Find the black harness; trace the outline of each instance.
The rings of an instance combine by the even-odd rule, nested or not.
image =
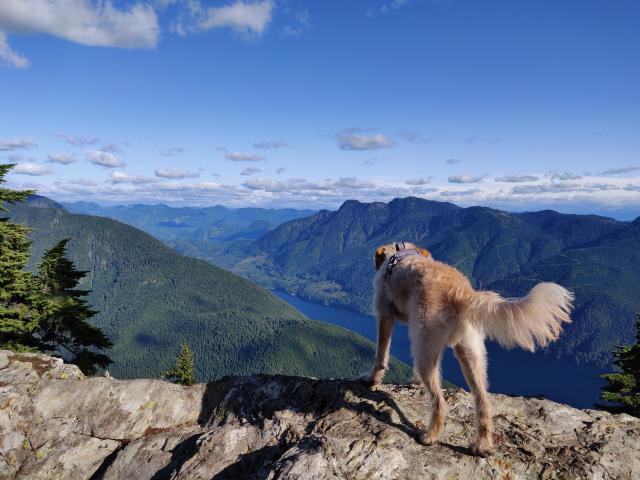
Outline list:
[[[386,284],[388,278],[392,273],[397,264],[404,258],[410,256],[422,256],[422,253],[418,249],[412,248],[407,249],[405,246],[405,241],[400,244],[395,244],[396,249],[396,253],[390,257],[385,270],[384,279]]]

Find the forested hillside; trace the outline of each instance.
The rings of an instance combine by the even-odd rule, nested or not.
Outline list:
[[[37,196],[31,203],[11,206],[11,221],[24,223],[31,228],[32,251],[31,268],[35,267],[43,252],[62,238],[70,238],[69,255],[78,268],[89,272],[80,287],[91,290],[90,302],[99,313],[93,318],[93,323],[103,329],[115,344],[109,354],[114,361],[110,371],[116,377],[157,377],[172,365],[181,342],[187,342],[195,354],[197,379],[203,381],[229,374],[281,373],[330,377],[354,376],[368,369],[374,355],[371,343],[347,330],[310,320],[265,290],[240,277],[202,261],[183,256],[140,230],[106,218],[68,213],[46,199]],[[408,376],[408,366],[393,361],[390,379],[398,379]]]
[[[561,214],[551,211],[518,214],[482,207],[461,208],[452,204],[405,197],[386,203],[363,203],[347,200],[338,211],[322,211],[310,217],[287,222],[250,244],[228,249],[227,254],[218,258],[220,263],[264,285],[286,289],[316,301],[344,305],[362,312],[370,311],[372,291],[373,253],[377,246],[393,241],[410,240],[430,250],[436,259],[452,264],[464,272],[478,288],[495,289],[505,296],[520,296],[538,281],[555,281],[574,291],[576,295],[574,322],[550,349],[551,353],[584,362],[608,363],[613,346],[631,341],[634,313],[640,309],[640,295],[636,292],[640,281],[640,218],[630,224],[599,216]]]

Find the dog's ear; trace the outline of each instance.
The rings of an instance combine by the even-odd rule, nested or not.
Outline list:
[[[377,272],[386,259],[386,254],[385,249],[384,247],[380,247],[376,250],[375,255],[375,268]]]
[[[420,253],[422,255],[426,257],[432,256],[431,255],[431,253],[427,250],[423,248],[417,248],[417,249]]]

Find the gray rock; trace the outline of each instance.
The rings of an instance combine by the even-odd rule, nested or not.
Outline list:
[[[545,400],[493,395],[497,453],[489,458],[474,457],[468,449],[475,431],[472,396],[462,390],[449,389],[446,394],[450,412],[440,443],[426,447],[417,442],[415,423],[428,419],[429,404],[420,388],[409,385],[385,385],[372,390],[350,380],[324,380],[279,376],[227,377],[207,385],[184,387],[156,380],[117,380],[101,377],[87,378],[75,367],[48,356],[0,351],[0,478],[199,479],[250,478],[271,479],[505,478],[609,479],[640,478],[640,419],[593,410],[579,410]]]

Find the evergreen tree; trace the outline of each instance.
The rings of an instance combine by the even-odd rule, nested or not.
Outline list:
[[[619,404],[614,406],[603,406],[603,408],[616,413],[621,412],[640,417],[640,314],[637,314],[636,327],[637,331],[635,344],[628,346],[619,346],[613,353],[615,359],[613,363],[622,370],[619,372],[602,375],[608,382],[607,386],[603,387],[601,398],[606,401]]]
[[[37,283],[40,291],[44,296],[41,320],[37,330],[40,349],[60,353],[69,358],[70,363],[77,364],[85,374],[95,374],[98,366],[104,368],[112,362],[106,354],[96,352],[96,349],[104,350],[111,347],[112,343],[100,329],[91,325],[88,320],[97,313],[89,307],[84,298],[89,292],[75,288],[87,272],[78,271],[70,260],[65,257],[65,250],[69,239],[64,239],[44,254],[38,270]]]
[[[187,343],[183,343],[181,347],[181,351],[176,360],[175,366],[164,374],[165,377],[175,380],[173,382],[183,385],[191,385],[195,383],[194,375],[193,371],[194,367],[194,360],[192,351]]]
[[[10,223],[7,217],[0,218],[0,347],[17,351],[36,351],[37,347],[33,338],[33,334],[39,323],[39,315],[35,305],[38,300],[37,292],[34,288],[33,275],[24,271],[28,261],[30,244],[27,238],[28,229],[21,225]],[[5,181],[4,177],[14,165],[4,163],[0,168],[0,212],[7,213],[5,202],[10,203],[22,201],[32,194],[32,191],[17,191],[1,187]]]

